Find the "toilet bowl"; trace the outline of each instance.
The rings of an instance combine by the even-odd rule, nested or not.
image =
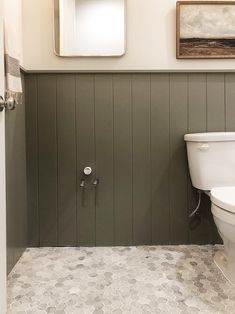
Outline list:
[[[217,265],[227,279],[235,286],[235,132],[210,132],[208,133],[203,133],[187,134],[184,136],[187,146],[188,161],[190,174],[193,186],[198,190],[202,191],[209,195],[211,200],[211,209],[216,226],[224,244],[224,249],[217,252],[214,257],[215,264]]]
[[[223,273],[226,278],[235,286],[235,186],[233,187],[223,187],[215,188],[211,190],[211,200],[212,204],[211,209],[216,226],[224,244],[224,250],[217,251],[214,257],[215,263]]]

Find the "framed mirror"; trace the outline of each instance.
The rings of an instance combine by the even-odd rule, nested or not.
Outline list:
[[[67,57],[84,56],[98,56],[102,57],[109,56],[121,56],[125,53],[126,45],[126,0],[54,0],[54,35],[55,53],[59,56]]]

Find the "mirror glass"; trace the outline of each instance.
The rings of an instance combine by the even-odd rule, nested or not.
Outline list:
[[[54,0],[54,21],[55,51],[58,56],[122,56],[125,52],[125,22],[126,0]]]

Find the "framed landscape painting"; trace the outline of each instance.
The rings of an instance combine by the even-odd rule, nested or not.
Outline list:
[[[176,29],[177,41],[177,58],[184,59],[194,59],[198,58],[202,59],[211,58],[235,58],[235,1],[177,1],[177,25]]]

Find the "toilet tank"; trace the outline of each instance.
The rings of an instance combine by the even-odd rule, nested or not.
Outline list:
[[[183,137],[186,142],[189,168],[192,183],[195,188],[206,191],[210,191],[213,187],[231,186],[235,186],[235,132],[212,132],[208,133],[201,133],[187,134]]]

